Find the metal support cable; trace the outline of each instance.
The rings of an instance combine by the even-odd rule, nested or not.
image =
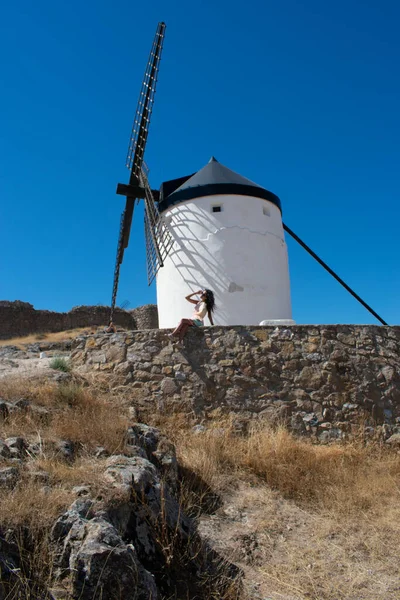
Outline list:
[[[366,302],[362,300],[360,296],[357,294],[319,257],[316,253],[312,251],[310,247],[306,244],[287,226],[284,223],[283,226],[284,230],[300,244],[321,266],[326,270],[360,303],[377,319],[384,325],[388,325]]]

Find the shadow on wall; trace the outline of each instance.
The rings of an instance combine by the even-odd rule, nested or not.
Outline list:
[[[226,263],[223,269],[218,259],[218,251],[211,252],[209,246],[209,239],[212,235],[215,242],[218,238],[222,249],[229,239],[229,247],[233,246],[231,235],[240,235],[243,230],[237,225],[222,226],[215,222],[207,211],[203,210],[199,213],[195,213],[183,205],[178,212],[173,215],[173,225],[171,219],[166,219],[169,231],[174,240],[169,256],[176,270],[189,290],[199,286],[199,279],[203,279],[214,292],[216,296],[219,317],[226,321],[227,316],[223,303],[218,303],[218,297],[228,292],[234,294],[253,289],[253,293],[262,293],[271,297],[279,297],[279,282],[264,276],[270,271],[269,264],[272,258],[267,252],[263,255],[263,267],[258,271],[260,279],[259,284],[254,289],[254,282],[248,280],[248,275],[245,271],[242,275],[243,280],[235,281],[238,275],[226,271]],[[205,239],[196,238],[188,227],[191,223],[202,228],[205,233]],[[251,231],[252,234],[262,236],[270,235],[275,239],[277,244],[285,242],[271,231]],[[251,257],[248,256],[249,267],[252,263]],[[249,270],[252,274],[251,280],[254,278],[254,270]],[[240,257],[243,261],[243,252]],[[244,228],[247,233],[248,228]]]

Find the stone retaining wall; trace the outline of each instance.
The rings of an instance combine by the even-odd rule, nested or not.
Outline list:
[[[400,327],[326,325],[289,327],[218,327],[190,330],[183,348],[173,346],[164,330],[130,332],[112,335],[98,335],[78,339],[73,343],[72,362],[82,369],[93,369],[109,373],[129,387],[132,400],[145,410],[190,410],[201,418],[216,410],[235,415],[238,426],[254,418],[265,418],[272,421],[285,421],[296,432],[313,434],[322,440],[337,439],[356,431],[363,422],[366,434],[375,435],[377,431],[386,436],[400,432]]]

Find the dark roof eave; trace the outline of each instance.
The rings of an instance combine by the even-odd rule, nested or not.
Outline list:
[[[186,188],[178,191],[165,198],[158,206],[161,213],[171,206],[178,204],[182,202],[206,196],[221,195],[237,195],[255,197],[266,200],[276,205],[282,214],[281,202],[278,196],[261,187],[234,183],[216,183],[199,186]]]

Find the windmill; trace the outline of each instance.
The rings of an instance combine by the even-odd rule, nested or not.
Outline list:
[[[130,172],[129,184],[118,184],[116,193],[126,197],[126,205],[121,217],[113,284],[110,319],[112,321],[115,307],[118,288],[120,269],[124,257],[124,253],[129,243],[130,233],[135,205],[139,200],[144,199],[144,221],[145,233],[148,283],[151,284],[172,246],[173,240],[160,215],[157,208],[158,190],[152,190],[148,180],[148,169],[144,162],[144,156],[155,94],[166,26],[164,22],[160,22],[157,28],[144,75],[131,134],[126,161],[126,165]]]
[[[130,171],[129,183],[117,185],[117,193],[126,197],[126,205],[121,217],[113,286],[110,318],[112,321],[118,288],[120,269],[129,240],[134,208],[139,200],[144,199],[144,221],[148,285],[157,277],[157,299],[160,327],[173,327],[185,312],[185,296],[189,288],[209,287],[215,291],[223,309],[219,314],[219,324],[253,325],[257,323],[292,323],[288,263],[284,231],[292,237],[359,302],[384,325],[388,324],[365,302],[314,252],[282,221],[281,200],[271,192],[222,165],[214,158],[196,173],[165,182],[161,186],[160,191],[151,189],[144,157],[154,99],[166,25],[160,21],[157,28],[144,76],[129,144],[126,165]]]

